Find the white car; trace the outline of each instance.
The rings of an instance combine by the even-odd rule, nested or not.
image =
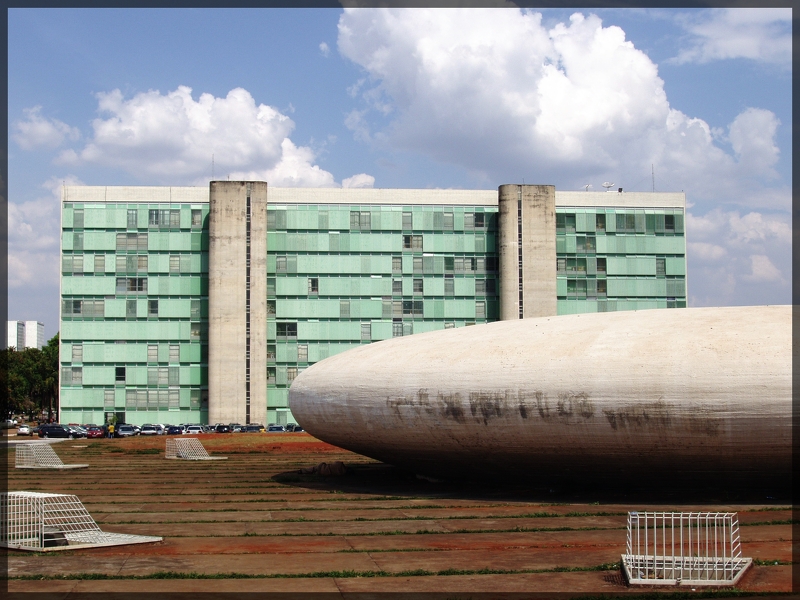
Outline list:
[[[159,435],[159,430],[157,426],[150,424],[144,424],[141,429],[140,435],[144,436],[151,435]]]
[[[21,435],[30,436],[31,434],[31,429],[28,425],[24,424],[23,424],[18,427],[16,435]]]
[[[200,434],[204,433],[204,431],[202,425],[191,425],[187,428],[186,433],[191,434]]]

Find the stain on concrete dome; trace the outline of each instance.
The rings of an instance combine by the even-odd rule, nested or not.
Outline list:
[[[296,377],[289,394],[291,412],[307,431],[326,442],[390,463],[435,476],[476,473],[532,478],[565,476],[570,478],[649,475],[669,481],[670,475],[787,478],[791,471],[791,306],[679,309],[573,315],[498,322],[492,324],[432,332],[365,345],[317,363]]]

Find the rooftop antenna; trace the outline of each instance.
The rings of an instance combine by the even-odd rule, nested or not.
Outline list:
[[[607,181],[602,184],[602,187],[606,188],[606,192],[607,191],[615,185],[613,182],[607,182]]]
[[[588,192],[588,189],[592,187],[592,184],[586,184],[583,186],[585,190],[586,191]]]

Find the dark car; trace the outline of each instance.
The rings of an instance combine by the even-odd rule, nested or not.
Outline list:
[[[302,432],[305,430],[299,425],[295,424],[293,425],[287,426],[287,431],[292,432]]]
[[[269,425],[267,429],[268,432],[285,432],[286,430],[285,426],[279,425]]]
[[[228,433],[232,432],[230,425],[221,424],[217,424],[215,428],[215,432],[218,433]]]
[[[49,424],[45,425],[40,425],[38,429],[38,436],[41,438],[69,438],[73,439],[78,436],[70,429],[59,424]]]
[[[183,434],[183,427],[172,425],[174,426],[169,426],[166,431],[167,436],[168,435],[178,435]]]
[[[251,424],[243,427],[242,432],[247,433],[257,433],[264,432],[265,430],[264,426],[257,424]]]

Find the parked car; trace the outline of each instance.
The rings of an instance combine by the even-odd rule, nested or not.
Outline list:
[[[186,430],[186,433],[194,435],[200,434],[204,433],[203,426],[201,425],[189,425]]]
[[[105,437],[105,433],[102,427],[96,426],[88,426],[86,437],[89,439],[101,438]]]
[[[268,432],[283,432],[287,431],[285,427],[281,425],[270,425],[267,429]]]
[[[231,432],[235,433],[239,433],[242,432],[243,427],[241,424],[235,423],[231,423],[229,426],[231,430]]]
[[[183,434],[183,428],[179,426],[174,426],[174,425],[168,427],[166,433],[168,435],[179,435]]]
[[[133,427],[135,434],[136,435],[140,435],[141,433],[141,427],[137,425],[131,425],[131,427]]]
[[[286,430],[290,432],[303,432],[304,430],[300,425],[296,424],[290,424],[286,426]]]
[[[215,428],[215,432],[218,433],[231,433],[232,431],[230,426],[225,424],[217,424]]]
[[[141,429],[141,435],[145,436],[154,435],[159,435],[159,429],[155,426],[151,424],[144,424]]]
[[[20,436],[21,435],[28,436],[32,435],[30,426],[26,424],[21,424],[23,425],[19,425],[17,431],[16,435]]]
[[[64,426],[74,433],[76,438],[87,438],[86,430],[82,428],[82,427],[78,425],[74,425],[70,424],[71,425]]]
[[[243,432],[248,433],[260,433],[266,431],[263,425],[257,424],[251,424],[244,427]]]
[[[41,438],[64,438],[73,439],[78,436],[65,426],[58,424],[48,424],[46,425],[40,425],[38,429],[38,436]]]
[[[136,431],[132,425],[123,424],[115,427],[114,436],[122,438],[125,437],[131,437],[136,435]]]

